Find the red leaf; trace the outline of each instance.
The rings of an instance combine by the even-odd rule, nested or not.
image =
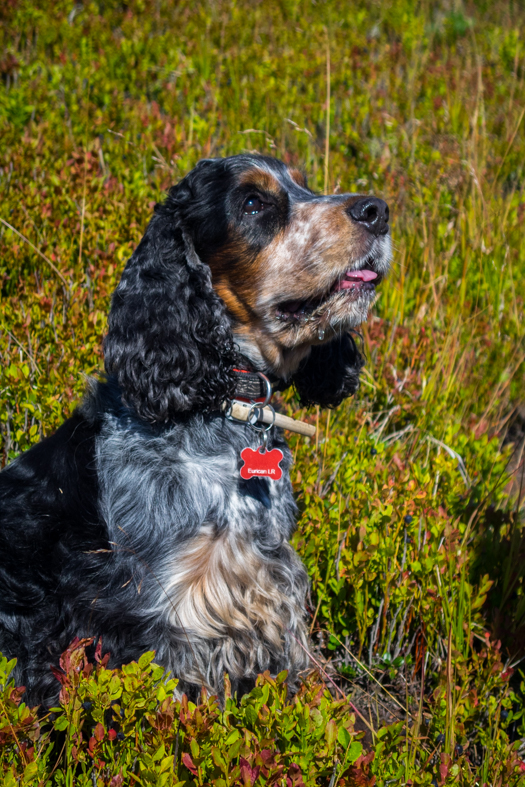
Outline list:
[[[18,686],[10,690],[9,697],[10,700],[17,705],[19,705],[21,701],[22,696],[25,691],[25,687]],[[27,721],[26,719],[26,723],[30,723]]]
[[[95,661],[103,667],[105,667],[110,657],[110,653],[106,653],[103,657],[102,654],[102,638],[100,637],[96,645],[94,657],[95,657]]]
[[[73,671],[74,672],[79,673],[87,662],[85,654],[85,648],[93,642],[93,638],[86,638],[80,639],[76,636],[69,646],[60,657],[60,666],[64,671],[66,673]]]
[[[193,762],[190,755],[187,753],[182,754],[182,762],[185,766],[193,775],[197,776],[198,772],[196,767]]]
[[[244,787],[252,787],[257,779],[260,771],[260,767],[258,766],[252,767],[249,762],[249,761],[242,757],[240,757],[240,773],[241,777]]]
[[[94,736],[98,741],[102,741],[105,735],[105,731],[103,725],[99,722],[96,726],[94,730]]]
[[[63,670],[52,665],[49,665],[51,671],[53,675],[61,684],[62,686],[66,681],[67,683],[67,677],[63,671]]]
[[[286,780],[287,787],[305,787],[304,782],[302,777],[302,773],[297,763],[292,763],[289,768]]]
[[[440,756],[441,760],[441,764],[439,765],[440,783],[444,784],[449,772],[450,762],[450,756],[446,753],[442,753]]]
[[[187,725],[191,718],[191,712],[189,711],[188,700],[187,695],[183,694],[181,699],[180,706],[180,713],[179,713],[181,724]]]
[[[392,459],[397,468],[401,471],[404,471],[406,466],[405,465],[401,459],[398,453],[396,452],[393,457]]]
[[[348,778],[350,783],[356,787],[373,787],[376,783],[376,776],[369,776],[369,766],[375,756],[375,752],[369,752],[369,754],[360,756],[353,765],[345,773]]]
[[[260,751],[257,759],[260,760],[265,767],[268,768],[276,767],[276,763],[274,753],[272,750],[264,749]]]

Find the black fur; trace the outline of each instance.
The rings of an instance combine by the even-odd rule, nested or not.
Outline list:
[[[23,667],[18,672],[19,680],[30,687],[39,685],[36,696],[30,693],[31,700],[42,701],[57,694],[57,686],[48,666],[52,663],[57,664],[60,653],[75,636],[77,629],[73,606],[85,591],[91,569],[96,562],[89,551],[107,547],[107,538],[97,510],[98,490],[94,459],[94,444],[101,422],[88,422],[77,410],[57,431],[17,459],[0,474],[0,650],[9,656],[16,656]]]
[[[300,366],[293,379],[300,401],[303,406],[319,405],[325,408],[334,408],[339,406],[344,399],[354,394],[359,386],[359,374],[364,364],[364,359],[358,349],[355,341],[351,334],[347,333],[335,339],[327,345],[314,346],[309,355]]]
[[[116,377],[125,402],[147,421],[166,423],[182,412],[218,410],[222,402],[232,394],[235,382],[232,371],[235,361],[233,339],[229,322],[226,317],[224,306],[212,288],[210,268],[195,255],[192,241],[181,222],[180,213],[192,196],[184,181],[182,185],[171,190],[167,202],[158,208],[142,240],[127,266],[112,299],[108,333],[104,343],[106,371]]]

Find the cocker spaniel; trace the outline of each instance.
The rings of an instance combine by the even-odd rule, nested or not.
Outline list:
[[[350,332],[366,319],[378,284],[388,272],[391,252],[387,204],[374,197],[352,194],[320,196],[309,189],[302,174],[271,157],[240,155],[201,161],[157,206],[144,236],[127,265],[112,300],[105,343],[105,378],[92,383],[81,406],[56,432],[16,459],[0,475],[0,651],[18,658],[16,678],[25,686],[28,703],[56,703],[59,686],[50,668],[75,637],[101,638],[114,666],[126,663],[148,650],[156,650],[156,660],[181,678],[181,689],[194,694],[201,685],[220,694],[225,671],[237,692],[248,690],[259,672],[288,670],[291,686],[308,663],[305,604],[308,582],[305,569],[289,542],[297,516],[289,475],[291,456],[281,430],[275,428],[271,446],[283,452],[281,479],[240,477],[240,454],[247,446],[256,449],[260,439],[251,422],[241,423],[226,417],[224,405],[235,398],[257,402],[265,396],[265,375],[276,391],[294,385],[302,404],[334,407],[356,390],[362,359]]]

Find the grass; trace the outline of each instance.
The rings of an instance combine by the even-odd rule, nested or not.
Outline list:
[[[110,295],[162,192],[201,158],[256,149],[304,168],[315,190],[372,192],[388,200],[393,217],[394,269],[361,336],[368,361],[359,394],[336,411],[302,413],[318,425],[317,441],[291,440],[296,458],[294,479],[301,515],[295,541],[311,576],[311,635],[334,682],[355,707],[336,727],[349,731],[352,714],[364,749],[357,766],[331,751],[340,771],[302,769],[305,783],[483,785],[525,784],[522,659],[525,652],[524,539],[519,483],[509,486],[508,466],[520,447],[504,438],[524,389],[524,334],[525,251],[522,240],[525,211],[525,59],[522,4],[505,0],[493,3],[386,1],[379,4],[284,0],[274,3],[157,1],[71,3],[0,0],[0,288],[0,451],[3,464],[57,427],[82,395],[86,376],[101,368],[101,346]],[[0,759],[7,772],[40,783],[85,783],[65,767],[62,753],[35,746],[38,769],[31,771],[13,737]],[[179,762],[180,780],[272,783],[269,769],[239,771],[239,751],[221,776],[203,766],[199,776]],[[21,724],[19,698],[2,716],[0,734]],[[110,784],[109,771],[91,761],[97,784]],[[275,782],[297,779],[293,769],[275,775]],[[170,741],[172,761],[183,755]]]

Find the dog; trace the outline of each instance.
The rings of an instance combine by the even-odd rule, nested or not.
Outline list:
[[[194,693],[202,687],[221,695],[225,672],[238,694],[250,690],[259,672],[287,670],[290,687],[309,665],[306,618],[307,574],[289,541],[297,520],[289,473],[292,458],[280,428],[273,429],[272,448],[282,451],[282,478],[240,477],[240,453],[247,447],[258,449],[261,436],[251,426],[226,417],[224,406],[234,398],[255,402],[263,400],[268,380],[275,391],[293,385],[303,406],[335,407],[356,391],[363,359],[351,333],[366,319],[378,285],[388,272],[391,253],[388,206],[376,197],[353,194],[319,195],[310,190],[302,173],[273,158],[253,154],[203,160],[175,186],[158,206],[112,297],[104,348],[105,375],[90,383],[84,401],[56,432],[20,456],[0,473],[0,651],[17,659],[16,680],[26,687],[26,702],[48,707],[57,702],[59,686],[50,669],[75,637],[100,639],[113,667],[137,659],[144,651],[156,650],[156,661],[180,678],[179,690]]]

